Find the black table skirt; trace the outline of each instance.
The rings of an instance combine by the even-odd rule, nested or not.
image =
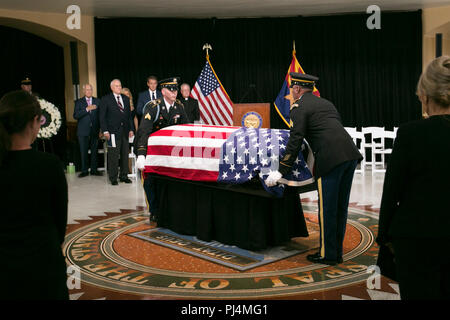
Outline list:
[[[158,227],[166,228],[180,234],[189,235],[194,235],[199,239],[205,241],[215,240],[224,244],[237,246],[244,249],[253,250],[259,250],[283,244],[294,237],[307,237],[308,233],[299,197],[299,188],[286,187],[284,198],[276,198],[269,195],[262,187],[259,181],[250,182],[244,185],[237,186],[213,183],[206,183],[186,181],[153,174],[155,181],[159,203]],[[315,189],[314,184],[303,188],[303,192]]]

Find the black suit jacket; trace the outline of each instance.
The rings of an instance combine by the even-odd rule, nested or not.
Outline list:
[[[143,109],[146,103],[151,100],[149,89],[139,93],[138,97],[138,101],[137,106],[135,110],[138,115],[142,115],[143,113]],[[156,99],[160,99],[162,98],[162,94],[160,90],[156,90]]]
[[[88,136],[92,133],[98,134],[99,130],[99,119],[100,99],[92,97],[92,104],[97,106],[97,109],[93,110],[89,112],[86,111],[87,105],[86,97],[83,97],[75,101],[75,106],[73,116],[78,121],[77,130],[77,136]]]
[[[450,191],[450,116],[433,116],[428,119],[416,121],[401,126],[398,130],[390,160],[387,167],[380,210],[378,240],[380,244],[390,242],[392,238],[399,237],[426,238],[445,238],[450,244]]]
[[[124,104],[124,112],[122,113],[119,108],[117,101],[113,93],[111,93],[103,97],[102,96],[100,107],[100,124],[102,132],[108,131],[110,134],[114,134],[118,137],[120,137],[122,133],[128,136],[129,131],[133,131],[133,126],[130,108],[130,102],[128,97],[122,94],[121,93],[122,100]]]
[[[317,97],[310,92],[306,93],[292,105],[290,116],[293,126],[290,131],[290,137],[286,149],[285,155],[280,163],[280,172],[284,174],[288,173],[300,150],[302,141],[305,138],[309,144],[314,154],[315,160],[313,174],[316,178],[324,176],[341,163],[351,160],[361,160],[363,157],[359,152],[352,139],[342,125],[340,116],[334,105],[326,99]]]
[[[180,100],[184,107],[185,112],[189,120],[189,123],[194,123],[194,121],[196,121],[200,120],[199,107],[198,102],[196,99],[189,97],[187,101],[183,96]]]

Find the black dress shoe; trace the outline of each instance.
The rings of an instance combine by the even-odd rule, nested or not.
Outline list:
[[[118,185],[118,184],[117,180],[114,180],[110,182],[112,183],[110,184],[114,185]]]
[[[103,176],[103,173],[98,171],[91,171],[90,174],[96,176]]]
[[[316,252],[316,253],[309,256],[312,258],[321,258],[320,252]],[[337,264],[339,264],[343,263],[343,259],[342,257],[338,257],[336,261]]]
[[[317,252],[311,255],[308,256],[310,256],[319,257],[320,259],[321,255],[320,252]]]
[[[79,174],[78,177],[80,178],[85,177],[89,175],[87,172],[83,172]]]
[[[307,258],[308,261],[319,264],[334,265],[338,264],[338,261],[334,260],[330,260],[323,258],[319,255],[315,254],[311,255],[308,255]]]
[[[127,183],[128,184],[133,182],[128,178],[124,178],[126,179],[120,179],[120,183],[121,182]]]

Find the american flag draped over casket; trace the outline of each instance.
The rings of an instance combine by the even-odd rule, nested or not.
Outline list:
[[[289,137],[289,130],[265,129],[257,129],[241,127],[202,125],[187,124],[167,127],[152,134],[149,138],[144,175],[151,173],[187,180],[236,184],[241,184],[251,180],[254,176],[259,176],[263,186],[267,191],[276,196],[282,196],[284,188],[283,184],[268,188],[264,182],[270,172],[278,169],[279,159],[283,157]],[[280,181],[291,186],[300,186],[312,183],[314,179],[309,169],[313,167],[313,159],[311,151],[306,162],[301,151],[300,152],[291,172]],[[308,150],[308,145],[304,142],[302,149]]]

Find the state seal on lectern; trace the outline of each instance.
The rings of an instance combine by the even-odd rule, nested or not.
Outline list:
[[[252,128],[258,129],[261,128],[263,121],[261,115],[256,112],[247,112],[242,118],[241,124],[243,127]]]

